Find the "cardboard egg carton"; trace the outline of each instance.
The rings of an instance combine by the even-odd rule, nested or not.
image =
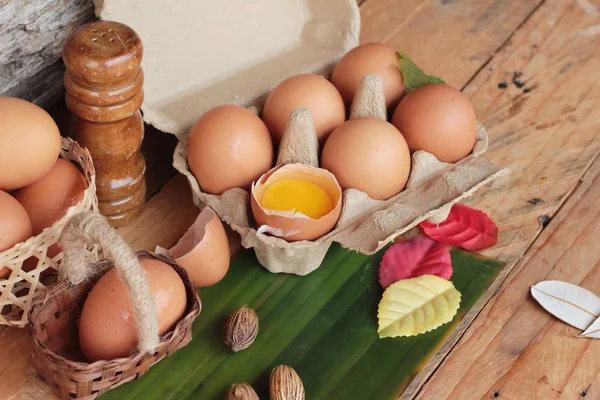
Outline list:
[[[166,132],[175,134],[180,141],[175,152],[173,166],[187,178],[192,190],[195,204],[199,207],[209,206],[240,235],[244,248],[253,248],[260,263],[270,271],[306,275],[318,267],[334,240],[348,249],[370,255],[426,219],[443,220],[453,205],[506,171],[479,157],[487,149],[487,136],[482,125],[478,124],[477,141],[471,155],[453,164],[442,163],[432,155],[422,151],[413,153],[410,178],[404,191],[385,201],[373,200],[357,189],[344,190],[341,215],[334,229],[317,240],[291,242],[259,232],[255,226],[250,208],[250,194],[241,188],[231,189],[219,196],[203,193],[187,165],[185,150],[190,127],[202,113],[217,105],[232,104],[260,108],[271,89],[284,79],[300,73],[330,74],[338,60],[358,43],[360,20],[356,0],[284,0],[276,2],[261,0],[251,2],[232,0],[225,5],[219,2],[158,2],[148,6],[141,0],[104,0],[95,2],[97,15],[102,18],[124,22],[139,33],[144,44],[145,101],[142,109],[145,121]],[[285,140],[278,153],[277,164],[298,162],[318,166],[318,153],[310,113],[298,110],[288,124]],[[350,111],[351,118],[368,115],[386,119],[381,83],[376,76],[366,77]]]
[[[366,193],[356,189],[343,190],[341,214],[334,229],[315,241],[299,241],[291,242],[263,233],[269,230],[255,225],[250,208],[250,195],[246,190],[237,188],[228,190],[221,195],[203,193],[188,166],[186,156],[187,137],[183,136],[176,149],[173,164],[178,171],[185,175],[192,189],[195,204],[201,207],[208,205],[235,231],[241,235],[243,248],[253,248],[260,263],[271,272],[305,275],[318,268],[332,243],[337,242],[345,248],[369,255],[375,253],[399,235],[407,231],[425,219],[438,218],[444,219],[451,205],[467,197],[505,171],[478,156],[486,150],[488,137],[482,124],[478,124],[476,143],[471,155],[453,164],[441,162],[425,151],[417,151],[412,155],[410,176],[405,190],[385,201],[371,199]],[[292,114],[287,126],[278,152],[277,165],[299,163],[318,167],[318,145],[310,111],[298,108]],[[386,117],[385,104],[382,85],[378,76],[366,76],[352,106],[351,118],[365,116]]]

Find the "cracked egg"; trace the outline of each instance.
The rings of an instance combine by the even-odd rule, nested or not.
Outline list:
[[[269,234],[283,239],[287,241],[314,240],[324,235],[333,229],[340,215],[342,199],[342,190],[333,174],[326,170],[305,164],[295,163],[279,166],[269,171],[252,185],[251,196],[251,208],[258,227],[258,233]]]

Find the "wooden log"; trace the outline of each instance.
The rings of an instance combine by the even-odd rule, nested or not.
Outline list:
[[[93,18],[94,14],[92,1],[86,0],[38,0],[34,1],[18,0],[0,0],[0,95],[19,97],[47,107],[61,98],[63,91],[63,78],[64,67],[60,59],[63,41],[73,28]]]

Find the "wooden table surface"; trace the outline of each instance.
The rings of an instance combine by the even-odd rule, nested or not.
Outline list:
[[[600,0],[362,0],[361,42],[384,42],[407,53],[429,73],[443,77],[448,83],[462,89],[469,96],[490,136],[490,147],[484,157],[512,171],[475,194],[467,203],[488,213],[500,227],[499,244],[484,253],[508,263],[503,273],[405,393],[404,398],[433,399],[600,399],[600,341],[574,337],[579,332],[545,313],[529,295],[530,286],[542,280],[557,279],[577,284],[600,294],[600,224],[595,223],[600,216],[600,160],[596,160],[600,144]],[[168,167],[174,138],[148,128],[145,149],[148,162],[149,204],[142,217],[119,231],[135,249],[154,249],[155,245],[170,246],[181,236],[199,212],[193,205],[187,182]],[[30,360],[30,339],[24,330],[0,327],[0,399],[53,399],[52,391],[36,375]]]

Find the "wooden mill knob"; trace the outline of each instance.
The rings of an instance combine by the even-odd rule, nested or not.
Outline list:
[[[143,102],[143,73],[140,66],[144,49],[139,36],[129,27],[120,23],[105,21],[87,23],[73,31],[66,40],[63,47],[63,59],[67,69],[64,80],[66,89],[66,104],[73,114],[71,122],[71,135],[91,153],[96,171],[96,184],[100,212],[107,217],[112,226],[122,226],[138,216],[145,207],[145,161],[140,151],[144,133],[143,121],[139,109]]]

